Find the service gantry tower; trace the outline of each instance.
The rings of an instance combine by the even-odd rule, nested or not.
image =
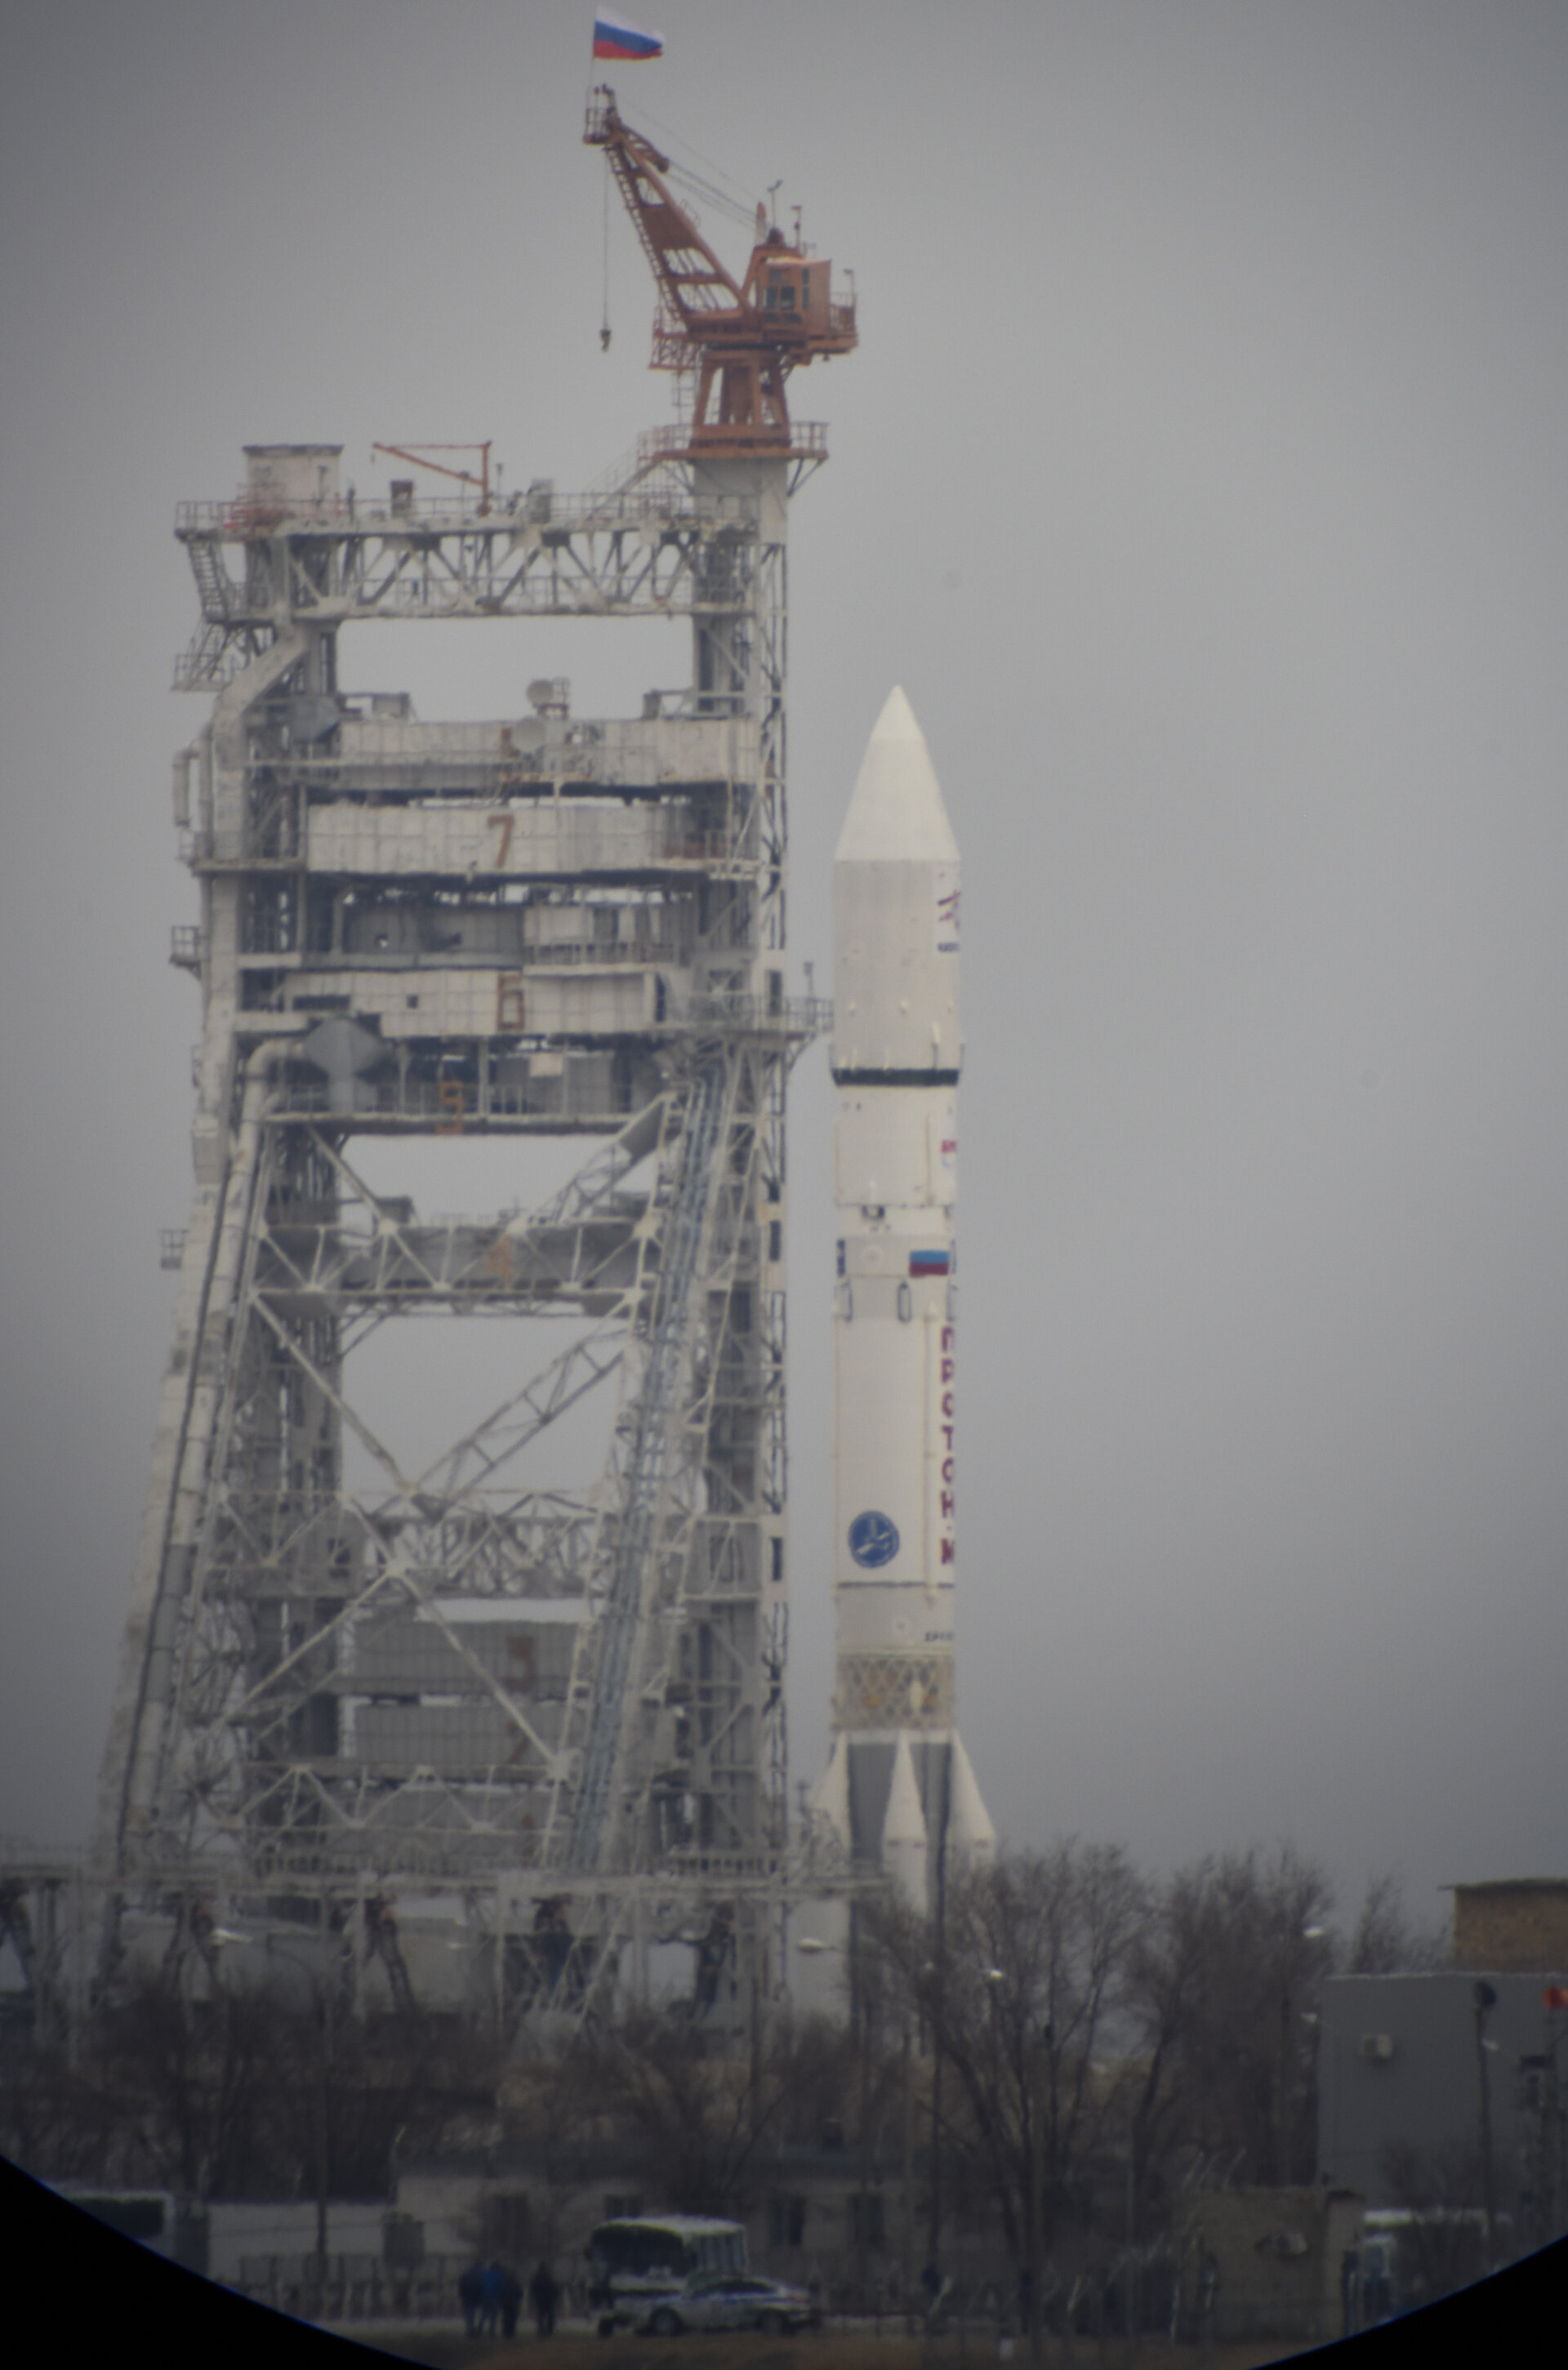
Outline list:
[[[596,93],[586,137],[605,151],[658,279],[654,364],[685,374],[681,424],[653,431],[611,491],[565,498],[542,482],[502,500],[485,471],[435,500],[405,478],[369,500],[340,485],[339,446],[253,446],[238,497],[180,508],[203,621],[176,681],[216,695],[206,727],[176,762],[176,810],[202,915],[174,947],[202,985],[191,1206],[144,1530],[104,1769],[98,1868],[110,1897],[109,1967],[138,1927],[169,1950],[223,1928],[237,1950],[250,1917],[312,1919],[364,1993],[379,1959],[395,1995],[409,1982],[409,1896],[461,1929],[467,1977],[504,2015],[591,2000],[632,1939],[694,1941],[702,2008],[762,1980],[766,1904],[786,1846],[785,1088],[790,1060],[825,1016],[788,993],[785,969],[787,500],[825,451],[821,427],[791,423],[783,389],[791,367],[854,346],[853,306],[829,291],[829,267],[761,221],[745,280],[732,282],[666,182],[667,163]],[[489,723],[425,723],[402,694],[354,694],[340,685],[339,633],[363,621],[680,617],[691,620],[690,685],[647,695],[631,720],[576,719],[559,681],[531,683],[528,712]],[[356,1407],[355,1354],[372,1333],[434,1311],[529,1329],[552,1319],[564,1344],[421,1471],[407,1471]],[[363,1138],[582,1136],[586,1161],[538,1206],[434,1223],[364,1177]],[[548,1459],[552,1423],[595,1390],[615,1402],[602,1472],[578,1489]]]

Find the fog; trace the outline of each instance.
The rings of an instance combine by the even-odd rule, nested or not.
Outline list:
[[[666,59],[611,72],[626,114],[692,166],[804,209],[804,234],[857,281],[861,350],[791,382],[795,416],[830,421],[832,459],[794,504],[790,543],[791,985],[828,980],[830,855],[868,731],[899,681],[928,736],[965,867],[959,1685],[963,1732],[1006,1840],[1120,1839],[1149,1865],[1290,1835],[1354,1899],[1369,1870],[1396,1868],[1424,1916],[1443,1881],[1565,1870],[1555,1744],[1565,1683],[1568,935],[1563,932],[1568,18],[1558,6],[924,6],[917,0],[647,0]],[[668,409],[670,384],[644,367],[653,292],[618,206],[605,229],[604,163],[580,145],[592,8],[509,0],[21,2],[9,8],[3,109],[5,823],[0,932],[6,1647],[0,1720],[0,1827],[55,1843],[87,1835],[173,1302],[156,1237],[186,1217],[196,989],[166,963],[168,927],[197,912],[169,823],[168,760],[206,711],[165,688],[197,614],[173,505],[232,490],[247,441],[341,440],[345,482],[382,483],[371,440],[494,438],[507,482],[591,483]],[[831,1087],[820,1044],[796,1069],[790,1112],[792,1770],[814,1776],[826,1743]],[[342,681],[411,691],[424,716],[516,713],[530,676],[569,673],[580,712],[635,712],[642,688],[686,673],[684,632],[565,625],[350,631]],[[515,1199],[504,1163],[452,1191],[432,1157],[422,1211]]]

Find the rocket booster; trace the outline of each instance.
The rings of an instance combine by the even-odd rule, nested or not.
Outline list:
[[[926,743],[904,693],[893,691],[872,732],[836,849],[834,873],[836,1270],[834,1306],[834,1582],[837,1638],[833,1759],[817,1789],[816,1810],[858,1859],[881,1862],[909,1898],[924,1903],[937,1856],[946,1848],[990,1853],[996,1839],[954,1725],[953,1604],[958,1540],[955,1424],[959,1370],[954,1234],[960,905],[958,851]]]

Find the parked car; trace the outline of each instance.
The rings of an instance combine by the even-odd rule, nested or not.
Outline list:
[[[815,2325],[820,2316],[816,2301],[806,2290],[754,2273],[698,2273],[691,2274],[675,2294],[654,2302],[637,2325],[643,2333],[673,2336],[683,2332],[752,2328],[781,2332]]]

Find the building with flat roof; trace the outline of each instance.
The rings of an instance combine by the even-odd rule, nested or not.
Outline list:
[[[1547,1973],[1568,1966],[1568,1878],[1526,1878],[1453,1885],[1453,1952],[1455,1966],[1480,1971]]]
[[[1489,2202],[1527,2243],[1558,2235],[1568,2222],[1562,2117],[1557,2102],[1558,2065],[1568,2014],[1547,2004],[1554,1986],[1539,1973],[1455,1971],[1414,1974],[1346,1975],[1331,1979],[1323,1989],[1320,2031],[1319,2180],[1324,2184],[1360,2191],[1370,2208],[1485,2212]]]

